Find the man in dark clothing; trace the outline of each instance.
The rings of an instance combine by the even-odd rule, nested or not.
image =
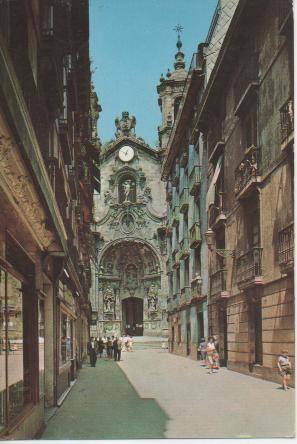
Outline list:
[[[117,361],[118,351],[118,342],[116,337],[113,342],[113,348],[114,360]]]
[[[97,356],[97,341],[92,337],[91,337],[87,345],[87,350],[90,357],[90,363],[91,367],[95,367],[96,366]]]

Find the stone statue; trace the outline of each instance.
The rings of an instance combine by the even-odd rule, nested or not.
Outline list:
[[[132,188],[132,182],[129,178],[122,183],[123,192],[124,196],[124,202],[128,202],[129,200],[130,193]]]
[[[121,119],[117,118],[115,120],[115,125],[117,130],[115,134],[116,138],[118,138],[124,136],[135,136],[135,132],[136,118],[133,116],[129,117],[129,112],[125,111],[121,113],[123,114]]]
[[[111,191],[109,190],[108,190],[104,192],[104,203],[107,204],[113,204],[114,202],[114,198]]]
[[[103,297],[104,305],[104,312],[111,313],[113,313],[115,308],[115,296],[113,290],[109,287],[108,286],[105,290]]]
[[[158,300],[158,291],[154,284],[152,284],[149,289],[148,294],[148,310],[151,311],[155,311],[157,310]]]

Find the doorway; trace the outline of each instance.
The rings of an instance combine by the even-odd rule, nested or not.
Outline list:
[[[255,341],[254,345],[255,349],[255,364],[263,365],[263,361],[262,339],[262,311],[261,300],[254,302],[253,307],[254,328],[255,336]]]
[[[219,335],[221,339],[220,342],[220,348],[219,352],[220,356],[220,365],[223,366],[227,366],[228,358],[228,337],[227,333],[228,333],[227,312],[225,304],[223,304],[219,309]]]
[[[125,334],[132,336],[143,336],[143,300],[139,298],[134,297],[130,297],[122,301],[122,309],[124,328]]]

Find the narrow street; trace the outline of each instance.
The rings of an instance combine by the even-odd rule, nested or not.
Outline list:
[[[173,355],[160,349],[137,349],[131,353],[123,353],[121,362],[117,363],[103,359],[98,359],[96,368],[91,368],[87,363],[80,372],[78,380],[61,407],[57,409],[47,424],[41,439],[125,439],[140,438],[243,438],[292,437],[294,432],[294,389],[285,392],[276,384],[251,377],[224,369],[212,375],[196,361]]]

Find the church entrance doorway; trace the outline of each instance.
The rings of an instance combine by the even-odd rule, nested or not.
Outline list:
[[[126,334],[132,336],[143,336],[143,299],[135,297],[130,297],[122,301],[123,328]]]

